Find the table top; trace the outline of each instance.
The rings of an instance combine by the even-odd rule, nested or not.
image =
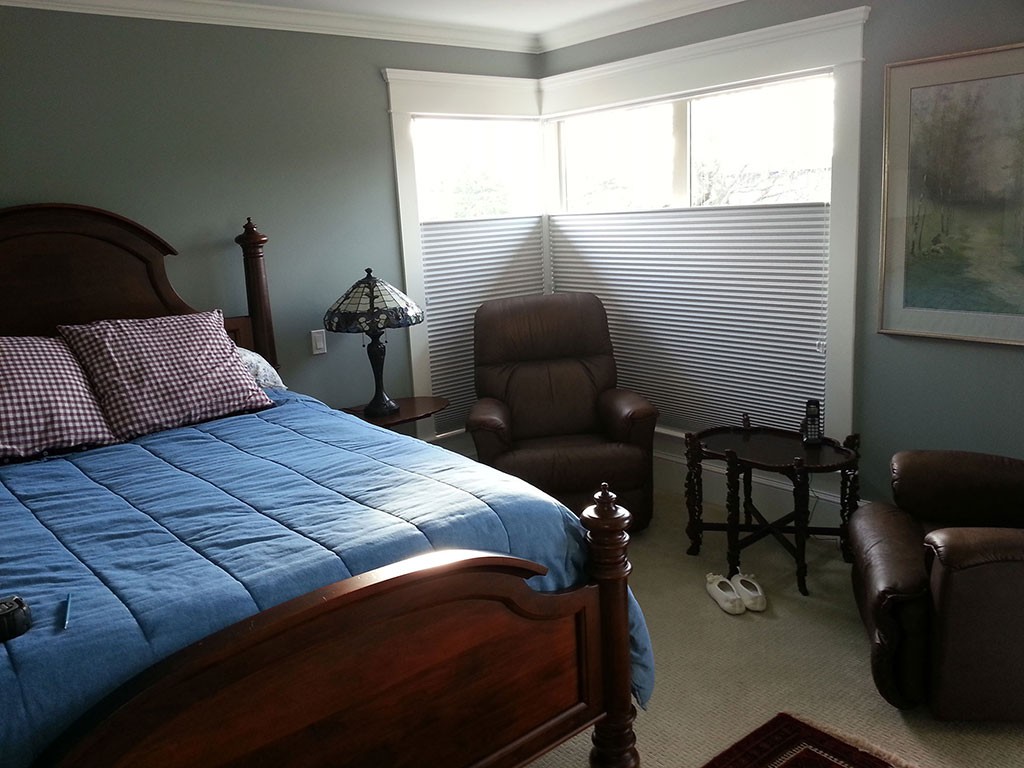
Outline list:
[[[805,469],[809,472],[829,472],[856,466],[858,455],[855,450],[845,447],[834,439],[824,437],[819,444],[805,445],[799,432],[766,427],[718,427],[698,432],[692,437],[700,443],[703,458],[725,459],[728,451],[734,452],[738,460],[752,467],[775,471],[793,469],[797,460],[802,460]]]
[[[440,411],[449,406],[448,398],[427,396],[423,397],[394,398],[394,402],[399,405],[399,410],[387,415],[375,417],[367,416],[362,413],[365,406],[359,406],[344,408],[345,412],[358,416],[365,421],[384,427],[390,427],[424,418]]]

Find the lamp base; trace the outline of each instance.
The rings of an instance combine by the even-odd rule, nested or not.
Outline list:
[[[370,417],[379,417],[389,415],[400,410],[400,406],[385,393],[381,392],[376,394],[371,402],[366,405],[363,410],[363,415]]]
[[[383,368],[385,357],[385,345],[379,340],[382,333],[379,329],[368,332],[371,340],[367,348],[367,352],[374,378],[375,386],[375,392],[373,398],[365,407],[363,412],[365,416],[374,417],[386,416],[401,409],[384,391],[383,384]]]

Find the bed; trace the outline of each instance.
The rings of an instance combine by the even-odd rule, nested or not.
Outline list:
[[[639,608],[628,587],[628,514],[603,487],[581,519],[528,484],[435,446],[376,427],[263,379],[233,354],[199,365],[236,382],[239,364],[247,375],[244,398],[232,387],[216,413],[198,408],[168,422],[155,400],[191,402],[188,387],[163,373],[139,407],[139,392],[122,392],[118,354],[152,344],[151,367],[177,354],[201,358],[228,338],[269,367],[277,364],[261,234],[250,220],[236,239],[243,252],[249,313],[241,318],[194,310],[174,292],[163,268],[172,247],[140,225],[106,210],[45,203],[0,210],[0,355],[0,368],[26,345],[71,358],[84,372],[106,426],[43,451],[35,443],[0,462],[0,597],[18,594],[33,610],[30,630],[3,643],[0,659],[0,760],[4,766],[521,766],[592,725],[592,766],[638,767],[633,702],[646,703],[653,685],[652,646]],[[0,397],[0,413],[10,426],[13,400]],[[203,351],[158,346],[186,338]]]

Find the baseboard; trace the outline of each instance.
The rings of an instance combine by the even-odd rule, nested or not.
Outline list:
[[[654,491],[682,497],[685,491],[686,464],[685,459],[685,441],[682,433],[658,430],[655,435],[654,448]],[[752,476],[754,504],[769,519],[780,517],[792,510],[792,486],[788,479],[776,473],[754,471]],[[840,522],[840,490],[838,473],[811,474],[810,524],[825,527],[837,527]],[[716,510],[724,510],[726,489],[724,461],[704,461],[702,465],[703,492],[707,519],[713,519]],[[439,437],[435,442],[451,450],[475,458],[475,450],[470,436],[462,430]],[[680,508],[679,514],[686,515],[686,508]]]

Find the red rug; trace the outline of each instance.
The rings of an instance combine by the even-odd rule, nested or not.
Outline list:
[[[780,714],[708,762],[703,768],[898,768],[894,764],[878,756],[862,750],[787,714]]]

